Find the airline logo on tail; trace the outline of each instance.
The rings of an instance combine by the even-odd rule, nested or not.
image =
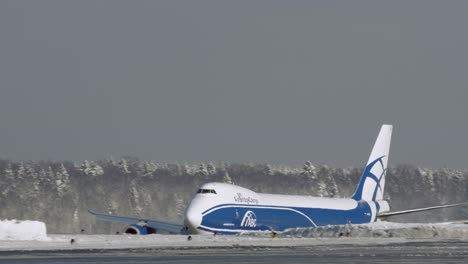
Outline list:
[[[384,188],[385,184],[385,177],[390,146],[391,137],[393,126],[391,125],[383,125],[378,136],[373,148],[365,169],[361,177],[361,179],[355,193],[352,198],[356,200],[375,201],[383,199]]]
[[[365,168],[362,178],[363,183],[360,183],[358,188],[357,193],[361,193],[361,198],[355,197],[355,199],[360,200],[372,201],[379,200],[383,199],[383,194],[385,179],[386,169],[384,165],[382,160],[384,156],[375,160]]]

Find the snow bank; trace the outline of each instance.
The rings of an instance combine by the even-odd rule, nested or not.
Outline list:
[[[293,247],[305,247],[319,245],[355,245],[399,243],[403,243],[408,240],[401,238],[304,238],[298,238],[294,237],[284,238],[272,238],[271,235],[243,236],[228,235],[228,236],[219,235],[215,236],[211,235],[192,235],[190,241],[187,235],[168,235],[156,234],[140,236],[130,235],[88,235],[76,234],[58,235],[50,234],[48,240],[42,241],[24,241],[0,240],[0,252],[7,251],[61,250],[85,250],[108,249],[141,249],[146,248],[153,249],[176,250],[182,250],[190,248],[203,249],[240,248],[252,252],[258,248]]]
[[[460,224],[446,224],[442,223],[434,224],[408,224],[385,222],[377,222],[371,224],[332,226],[328,226],[312,228],[299,228],[289,229],[282,233],[281,236],[286,237],[349,237],[372,238],[395,238],[418,239],[436,238],[445,239],[468,239],[468,225]]]
[[[26,221],[10,220],[2,220],[0,223],[0,240],[47,240],[46,226],[44,222],[25,220]]]
[[[386,222],[379,222],[371,224],[359,225],[330,226],[314,228],[302,228],[290,229],[273,238],[271,232],[254,233],[228,236],[216,235],[192,235],[190,241],[187,235],[165,235],[157,234],[144,236],[124,235],[86,235],[82,234],[52,235],[46,236],[46,227],[44,223],[32,221],[16,221],[0,221],[0,251],[21,250],[61,250],[108,249],[153,248],[169,249],[196,248],[244,247],[249,250],[258,247],[299,247],[321,245],[357,245],[403,243],[419,241],[460,240],[468,240],[468,225],[460,224],[406,224]]]
[[[14,240],[18,239],[26,239],[26,234],[16,238],[9,237],[10,240],[0,240],[0,252],[15,250],[29,251],[36,250],[77,250],[150,248],[155,249],[179,249],[196,248],[200,249],[217,248],[242,248],[250,251],[259,248],[292,247],[309,247],[319,245],[383,245],[423,241],[429,242],[448,240],[463,240],[468,239],[468,225],[456,224],[403,224],[383,222],[365,225],[330,226],[325,227],[302,229],[291,229],[286,232],[281,233],[276,237],[272,237],[271,232],[256,233],[226,236],[220,235],[192,235],[190,240],[187,235],[168,235],[156,234],[143,236],[127,235],[87,235],[81,234],[53,235],[45,236],[45,225],[40,222],[44,235],[38,240]],[[10,225],[20,226],[22,222],[14,225],[14,221],[10,221]],[[1,221],[1,228],[5,229],[6,223]],[[27,239],[32,239],[30,233]],[[3,236],[4,230],[0,230]],[[14,228],[10,226],[10,231]]]

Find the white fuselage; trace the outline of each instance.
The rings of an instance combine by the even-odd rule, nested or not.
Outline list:
[[[376,204],[372,202],[358,201],[351,199],[344,199],[291,195],[269,194],[258,193],[242,187],[230,184],[220,183],[207,183],[201,187],[198,193],[194,196],[185,213],[185,224],[188,228],[189,233],[237,233],[245,231],[282,231],[288,228],[297,227],[313,227],[332,224],[361,223],[367,223],[375,220],[377,212]]]

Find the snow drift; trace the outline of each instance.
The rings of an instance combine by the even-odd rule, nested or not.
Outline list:
[[[448,239],[468,239],[468,225],[464,224],[436,223],[438,224],[404,223],[406,224],[387,222],[382,221],[369,224],[332,226],[325,226],[313,228],[297,228],[289,229],[282,233],[281,234],[282,237],[348,237],[371,238],[394,238],[417,239],[427,239],[431,238]]]
[[[46,226],[44,222],[25,220],[26,221],[10,220],[2,220],[0,223],[0,240],[46,240],[47,238]]]

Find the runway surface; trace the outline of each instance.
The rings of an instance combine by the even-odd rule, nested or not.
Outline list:
[[[167,263],[175,264],[184,263],[204,264],[213,263],[292,263],[446,263],[468,263],[468,224],[404,224],[383,222],[367,225],[332,226],[308,229],[294,229],[273,238],[270,232],[230,236],[212,235],[193,235],[189,238],[185,235],[165,235],[159,234],[144,236],[122,235],[92,235],[88,234],[44,235],[33,240],[29,238],[0,240],[0,264],[7,263],[31,264],[50,263],[60,264],[89,263]]]
[[[151,248],[141,249],[59,250],[29,251],[6,251],[0,252],[0,264],[7,263],[27,263],[31,264],[50,263],[62,264],[85,263],[118,263],[122,264],[129,263],[191,263],[195,264],[202,263],[314,263],[468,263],[468,241],[418,241],[416,242],[390,243],[381,245],[343,244],[328,244],[309,246],[278,247],[258,246],[242,246],[234,245],[229,247],[207,248],[198,248],[194,247],[186,248]]]

